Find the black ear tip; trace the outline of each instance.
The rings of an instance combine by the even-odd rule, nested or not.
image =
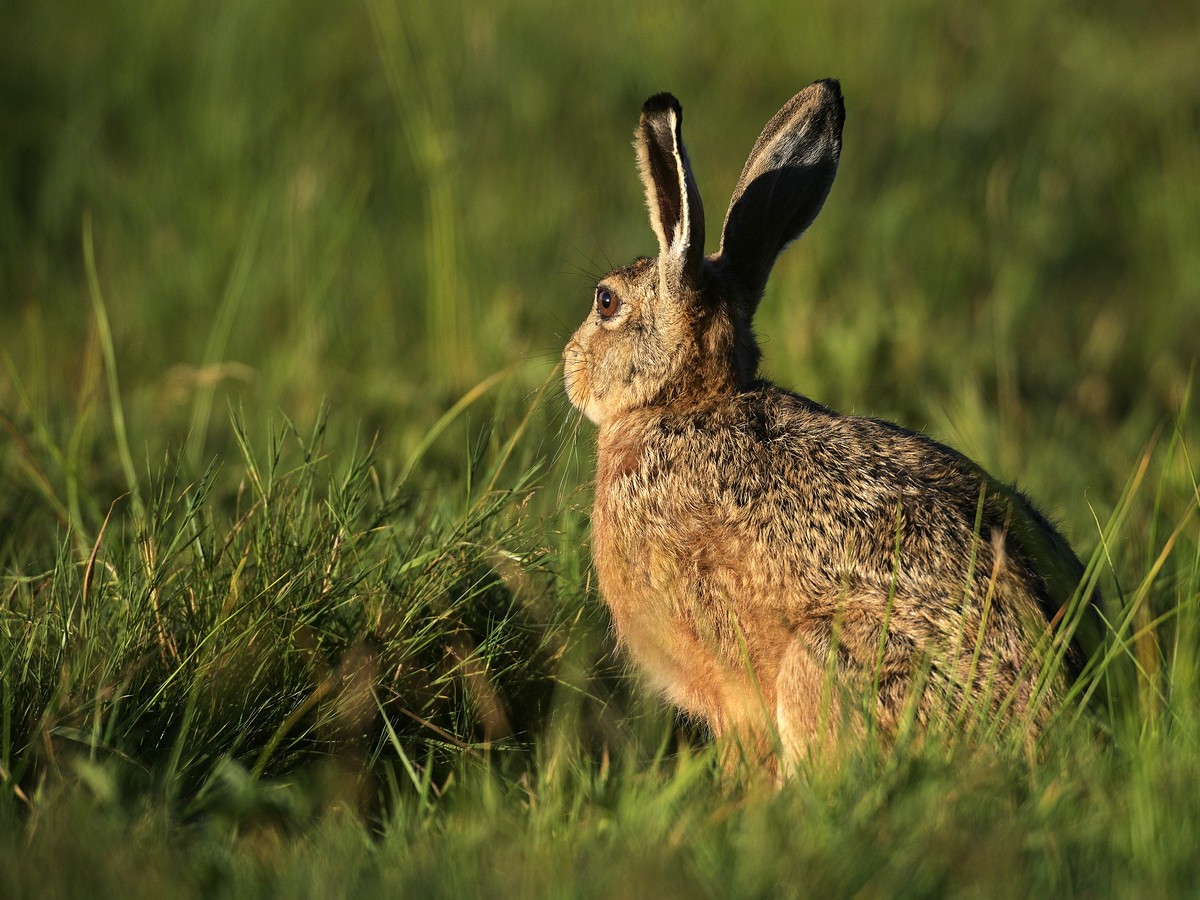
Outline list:
[[[832,78],[826,78],[815,82],[826,90],[830,92],[834,97],[841,98],[842,95],[839,80]]]
[[[681,106],[678,100],[670,93],[666,92],[662,92],[654,95],[645,101],[642,110],[643,115],[651,115],[674,110],[677,114],[681,113]]]
[[[831,109],[837,122],[839,133],[845,118],[845,106],[839,80],[831,78],[825,78],[814,83],[814,87],[818,87],[823,95],[822,102],[826,109]]]

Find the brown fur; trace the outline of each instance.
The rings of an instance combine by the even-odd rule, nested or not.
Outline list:
[[[564,350],[568,396],[599,426],[596,494],[592,520],[596,572],[620,640],[653,684],[682,709],[707,721],[718,736],[730,734],[757,756],[778,742],[787,760],[828,751],[849,733],[863,731],[863,710],[885,736],[895,734],[907,717],[919,726],[940,715],[965,718],[986,713],[1002,723],[1025,723],[1035,735],[1064,690],[1061,676],[1036,697],[1051,615],[1065,602],[1083,570],[1065,542],[1025,499],[946,446],[889,423],[843,415],[755,378],[758,353],[749,322],[778,250],[807,226],[823,203],[837,167],[843,111],[836,82],[819,82],[797,95],[767,126],[744,170],[727,217],[721,253],[703,257],[703,236],[688,229],[704,219],[680,134],[682,111],[668,94],[648,100],[638,132],[639,164],[661,253],[610,273],[599,285],[621,299],[610,319],[593,312]]]

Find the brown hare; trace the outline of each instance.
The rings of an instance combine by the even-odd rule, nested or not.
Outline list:
[[[1079,661],[1070,639],[1076,614],[1064,615],[1084,571],[1068,544],[1021,493],[998,482],[955,450],[888,422],[844,415],[758,378],[759,353],[751,323],[775,258],[812,223],[830,191],[839,161],[844,106],[838,82],[824,79],[795,95],[766,126],[751,152],[731,199],[717,253],[704,255],[704,209],[681,137],[681,106],[671,94],[657,94],[645,103],[636,134],[637,159],[660,252],[608,273],[596,287],[593,308],[564,350],[566,389],[571,402],[599,427],[592,530],[598,582],[621,642],[650,681],[681,709],[706,721],[715,735],[769,766],[826,750],[870,726],[886,741],[911,724],[918,734],[932,720],[1021,728],[1027,742],[1043,727]]]

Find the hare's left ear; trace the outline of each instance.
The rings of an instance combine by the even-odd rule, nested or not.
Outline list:
[[[698,284],[704,253],[704,220],[701,200],[681,136],[682,111],[679,102],[669,92],[652,96],[644,105],[636,137],[636,144],[639,172],[645,188],[651,223],[659,242],[661,275],[677,283]]]
[[[778,253],[808,227],[822,207],[831,187],[838,167],[845,110],[838,81],[828,79],[814,83],[792,98],[767,124],[752,150],[736,187],[723,228],[719,263],[738,280],[753,313]]]

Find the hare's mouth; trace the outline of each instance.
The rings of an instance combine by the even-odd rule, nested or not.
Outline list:
[[[587,364],[584,351],[573,338],[566,346],[563,353],[563,372],[565,391],[571,404],[594,423],[599,424],[600,412],[592,393],[587,375]]]

